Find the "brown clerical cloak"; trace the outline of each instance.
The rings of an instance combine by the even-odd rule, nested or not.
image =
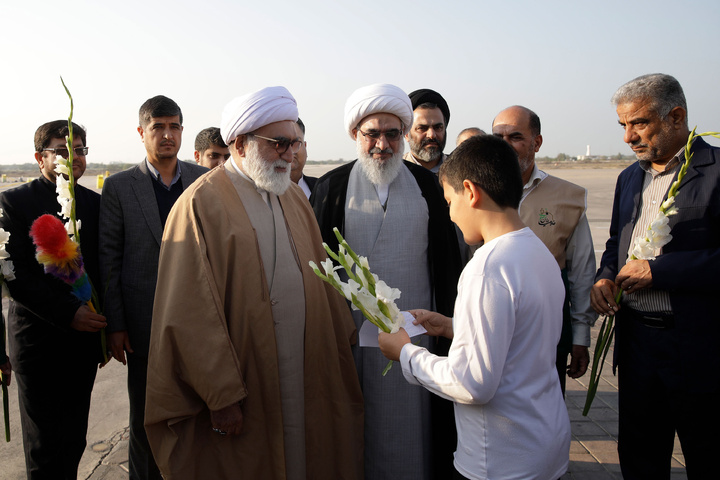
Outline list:
[[[164,231],[154,309],[149,359],[145,423],[154,456],[166,479],[235,478],[285,479],[285,470],[281,402],[274,326],[268,289],[256,235],[234,185],[223,168],[216,168],[186,190],[172,209]],[[301,264],[305,296],[305,355],[304,359],[306,464],[308,479],[362,479],[363,445],[363,412],[362,397],[350,347],[357,334],[345,300],[311,272],[308,261],[321,262],[326,256],[315,217],[302,191],[293,184],[279,200]],[[240,436],[222,436],[212,431],[209,412],[243,400],[243,428]]]

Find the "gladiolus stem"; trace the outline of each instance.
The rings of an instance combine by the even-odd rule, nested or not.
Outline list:
[[[588,413],[596,394],[606,357],[614,336],[614,315],[604,317],[596,343],[594,352],[589,385],[585,403],[582,415],[586,417]],[[619,305],[623,292],[621,288],[615,298],[615,302]]]
[[[4,374],[0,373],[0,382],[2,385],[3,407],[4,416],[5,434],[6,442],[10,442],[10,430],[9,407],[9,397],[6,378]]]

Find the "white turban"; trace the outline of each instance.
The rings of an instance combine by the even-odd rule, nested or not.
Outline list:
[[[291,93],[285,87],[278,86],[274,87],[268,87],[255,92],[238,97],[229,102],[223,110],[221,124],[221,134],[224,142],[229,145],[234,139],[240,135],[251,132],[261,127],[275,122],[288,120],[296,122],[298,118],[298,110],[296,102]]]
[[[407,94],[398,87],[390,84],[374,84],[356,90],[347,100],[345,106],[345,126],[350,136],[354,139],[352,131],[356,128],[360,121],[370,115],[378,113],[388,113],[397,116],[402,122],[406,130],[411,126],[413,119],[413,111],[411,102]]]

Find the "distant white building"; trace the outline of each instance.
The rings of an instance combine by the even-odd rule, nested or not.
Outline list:
[[[577,158],[578,161],[590,160],[592,158],[591,153],[591,146],[589,145],[587,145],[586,150],[586,154],[584,155],[579,155]]]

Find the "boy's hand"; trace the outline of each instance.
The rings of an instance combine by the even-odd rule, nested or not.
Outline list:
[[[427,335],[434,336],[442,336],[451,339],[453,338],[452,319],[436,312],[419,309],[409,310],[409,313],[412,314],[415,319],[412,324],[421,325],[427,330]]]
[[[401,328],[397,333],[392,334],[381,332],[379,334],[378,340],[381,352],[390,360],[395,361],[399,361],[401,351],[405,344],[410,343],[410,339],[404,328]]]

